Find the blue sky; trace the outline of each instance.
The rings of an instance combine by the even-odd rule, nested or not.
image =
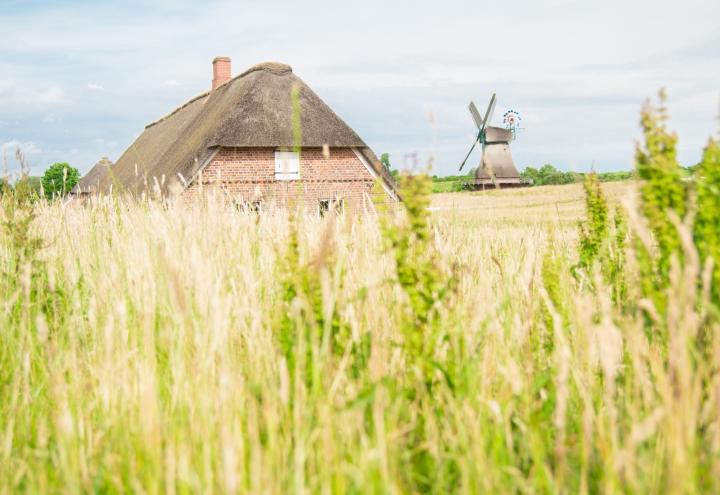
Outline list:
[[[471,98],[483,109],[493,90],[499,95],[494,124],[500,125],[504,109],[519,110],[525,127],[511,147],[519,167],[549,162],[567,170],[626,170],[631,169],[641,103],[663,86],[669,91],[670,126],[680,134],[680,161],[695,164],[708,137],[717,131],[720,96],[720,3],[715,0],[667,1],[580,1],[566,0],[497,2],[444,0],[435,2],[377,1],[350,2],[328,1],[285,2],[273,1],[78,1],[0,0],[0,143],[7,152],[12,169],[15,144],[20,144],[37,175],[53,161],[68,161],[84,173],[104,154],[115,160],[147,124],[210,86],[212,57],[222,54],[232,57],[234,75],[262,60],[287,62],[378,153],[389,152],[395,166],[433,159],[433,173],[453,174],[472,141],[473,123],[466,107]],[[480,160],[476,151],[470,165]]]

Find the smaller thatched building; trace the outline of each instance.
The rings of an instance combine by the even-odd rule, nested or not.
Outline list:
[[[102,157],[90,170],[86,175],[82,177],[78,183],[74,186],[70,193],[75,196],[82,197],[97,194],[100,190],[101,179],[108,173],[113,164],[108,157]]]

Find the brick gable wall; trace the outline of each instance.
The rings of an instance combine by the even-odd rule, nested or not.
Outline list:
[[[284,206],[300,198],[309,209],[317,209],[321,200],[342,198],[346,208],[357,209],[362,208],[370,201],[392,202],[392,198],[384,191],[377,193],[374,178],[351,148],[331,148],[326,158],[321,148],[304,148],[300,155],[299,180],[275,180],[275,148],[221,148],[212,161],[183,193],[186,198],[195,198],[207,191],[220,192],[238,203],[258,201],[268,205]]]

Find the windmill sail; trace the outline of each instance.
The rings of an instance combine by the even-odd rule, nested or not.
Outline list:
[[[469,110],[478,129],[478,130],[482,130],[483,124],[483,120],[479,113],[476,106],[475,106],[474,102],[471,101],[469,105]]]
[[[475,140],[469,151],[459,167],[459,171],[461,171],[462,170],[470,155],[479,141],[479,135]]]
[[[471,101],[469,105],[469,110],[474,121],[478,129],[478,134],[469,151],[462,162],[459,168],[460,172],[462,170],[470,155],[479,141],[482,139],[483,127],[483,120],[479,113],[475,104]]]
[[[491,100],[486,111],[485,117],[484,120],[484,125],[485,127],[489,125],[495,108],[496,102],[496,95],[497,94],[493,93]]]

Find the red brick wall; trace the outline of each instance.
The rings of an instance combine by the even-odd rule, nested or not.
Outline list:
[[[310,209],[317,209],[320,200],[342,198],[346,208],[360,209],[370,201],[393,201],[386,192],[379,193],[374,188],[375,180],[351,148],[331,148],[326,159],[321,148],[304,148],[300,155],[300,180],[275,180],[275,148],[221,148],[213,160],[193,182],[183,194],[189,198],[197,197],[203,191],[220,192],[232,200],[240,202],[261,200],[264,204],[282,206],[299,199]]]

